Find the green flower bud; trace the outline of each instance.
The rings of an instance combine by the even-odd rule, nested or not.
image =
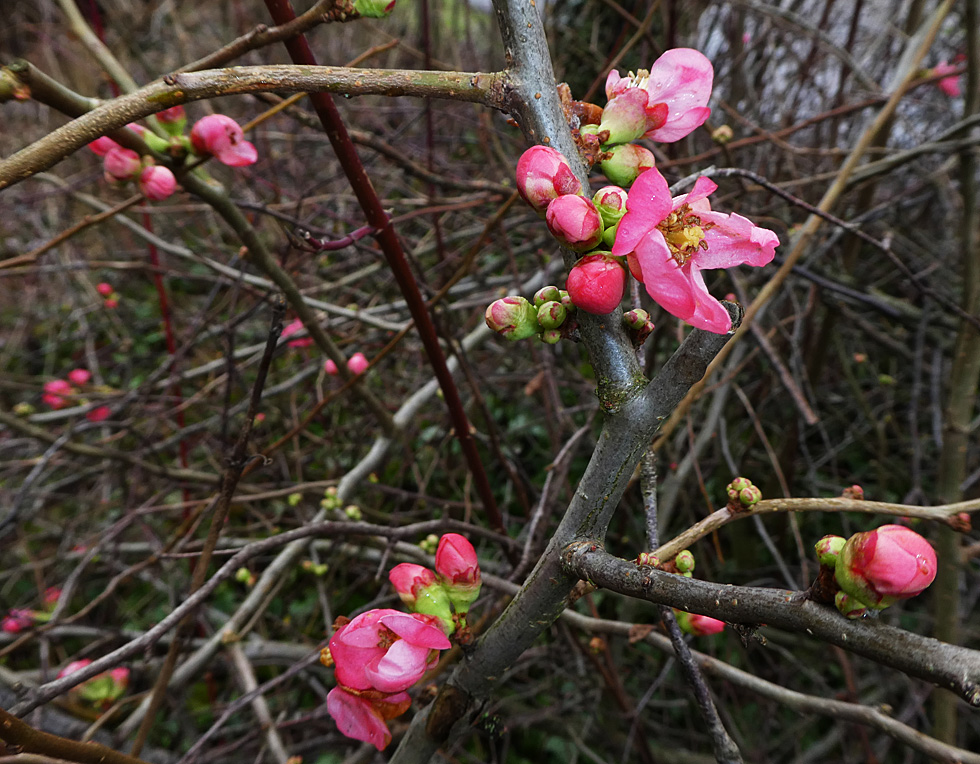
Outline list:
[[[550,330],[559,328],[566,318],[567,312],[566,308],[558,301],[553,300],[541,304],[538,308],[537,317],[538,324],[546,330]]]

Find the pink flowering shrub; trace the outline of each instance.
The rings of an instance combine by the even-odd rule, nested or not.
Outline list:
[[[774,232],[754,225],[741,215],[713,212],[707,198],[718,186],[707,178],[699,178],[690,194],[672,199],[666,181],[657,169],[653,169],[642,174],[630,190],[626,212],[617,229],[613,255],[626,255],[632,275],[644,284],[651,297],[667,311],[697,328],[717,333],[727,333],[731,327],[730,316],[721,303],[708,292],[701,271],[745,264],[761,266],[771,261],[779,241]]]

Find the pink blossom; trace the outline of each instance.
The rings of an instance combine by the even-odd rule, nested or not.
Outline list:
[[[672,142],[684,137],[705,122],[711,111],[706,105],[710,97],[713,78],[713,69],[709,60],[701,53],[692,49],[680,48],[667,51],[659,57],[648,72],[643,70],[624,78],[615,69],[608,74],[606,85],[606,94],[610,101],[630,88],[640,88],[647,92],[648,98],[646,109],[647,123],[645,137],[661,142]]]
[[[546,222],[550,232],[563,245],[577,252],[586,252],[596,247],[601,240],[603,231],[602,220],[594,203],[585,197],[573,195],[565,195],[552,200],[546,210]]]
[[[690,194],[671,199],[666,181],[656,168],[642,174],[631,188],[627,202],[627,212],[619,224],[612,252],[616,255],[625,255],[633,275],[644,284],[651,297],[667,311],[697,328],[717,333],[727,333],[731,327],[730,316],[721,303],[708,292],[701,271],[745,264],[760,266],[770,263],[779,240],[774,232],[754,225],[741,215],[713,212],[707,198],[718,186],[707,178],[699,178]]]
[[[23,609],[12,609],[0,622],[0,631],[8,633],[15,634],[30,628],[34,624],[34,619],[32,611]]]
[[[59,671],[57,678],[62,678],[71,674],[91,664],[93,660],[89,659],[81,659],[69,663]]]
[[[43,604],[47,607],[55,605],[61,597],[62,589],[58,587],[48,587],[45,591],[43,598]]]
[[[114,290],[112,286],[105,282],[101,282],[96,285],[96,290],[100,295],[104,297],[108,297],[112,294]]]
[[[117,308],[119,304],[119,300],[115,297],[111,297],[104,301],[104,307],[108,309],[113,309]]]
[[[104,157],[112,148],[122,148],[117,142],[107,136],[101,136],[87,145],[97,156]]]
[[[435,570],[446,582],[454,584],[473,584],[480,581],[480,570],[477,556],[474,547],[464,536],[456,533],[446,533],[440,539],[435,557]]]
[[[536,145],[526,150],[519,159],[516,170],[516,181],[518,190],[523,199],[540,215],[544,215],[549,203],[556,198],[567,195],[577,195],[582,193],[582,186],[565,157],[558,150],[542,145]]]
[[[412,608],[423,590],[436,584],[436,576],[433,571],[421,565],[409,563],[402,563],[395,566],[389,573],[389,579],[402,601],[407,607]]]
[[[283,329],[281,337],[286,338],[306,329],[304,325],[300,319],[295,319]],[[286,343],[289,347],[298,348],[307,347],[313,345],[313,339],[309,337],[293,339]]]
[[[324,363],[324,370],[327,375],[336,376],[339,372],[338,368],[335,362],[331,359],[327,359]]]
[[[934,550],[927,540],[907,527],[896,525],[884,525],[873,531],[855,534],[845,543],[837,559],[835,577],[842,590],[871,608],[882,609],[899,600],[916,596],[933,582],[937,569],[937,558]]]
[[[158,201],[170,197],[176,189],[176,180],[171,170],[164,166],[152,165],[143,169],[139,176],[138,185],[141,192],[147,199]]]
[[[961,90],[959,82],[959,73],[941,78],[936,82],[937,86],[942,92],[951,97],[957,97],[961,95]],[[949,74],[957,71],[959,67],[956,64],[948,63],[944,60],[938,63],[931,71],[934,76]]]
[[[691,614],[689,621],[692,635],[701,636],[709,635],[719,633],[725,629],[725,622],[711,617],[698,614]]]
[[[70,402],[64,397],[75,392],[68,381],[60,379],[55,379],[45,383],[43,387],[42,401],[47,405],[54,409],[59,409],[67,406]]]
[[[132,150],[120,147],[113,147],[108,150],[104,157],[104,174],[107,181],[125,181],[135,178],[139,173],[142,166],[139,154]]]
[[[451,646],[443,632],[430,617],[418,614],[408,614],[389,609],[377,609],[363,613],[335,631],[329,643],[329,649],[334,661],[336,681],[345,688],[353,691],[376,690],[385,694],[402,692],[417,682],[427,669],[435,665],[438,651]]]
[[[387,719],[395,718],[406,711],[412,702],[406,692],[378,697],[370,697],[381,693],[356,693],[339,686],[332,689],[327,695],[327,709],[341,733],[348,737],[372,744],[379,750],[383,750],[390,744],[392,737],[386,723]]]
[[[91,422],[96,423],[104,421],[111,415],[111,409],[107,406],[100,406],[91,410],[86,413],[86,419]]]
[[[255,146],[244,138],[244,134],[240,126],[231,118],[220,114],[205,116],[195,124],[191,131],[190,138],[195,151],[199,154],[212,154],[221,162],[229,166],[244,166],[254,164],[257,160],[257,152]]]
[[[626,274],[621,261],[607,254],[595,254],[584,257],[573,266],[566,280],[566,289],[572,303],[577,307],[589,313],[600,315],[608,314],[618,307],[625,292]]]
[[[347,363],[348,370],[355,375],[360,375],[367,369],[370,364],[362,352],[357,352],[351,356]]]
[[[69,381],[73,384],[80,386],[87,384],[91,377],[91,373],[85,369],[81,368],[77,368],[69,372],[67,376]]]

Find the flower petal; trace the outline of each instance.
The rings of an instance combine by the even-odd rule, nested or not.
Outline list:
[[[637,249],[642,239],[664,219],[671,212],[671,200],[667,182],[656,168],[651,168],[640,175],[633,184],[629,192],[626,204],[627,212],[619,223],[612,252],[618,256],[626,255]]]
[[[636,255],[648,294],[666,311],[686,321],[696,310],[696,302],[689,272],[690,266],[683,268],[679,266],[672,256],[660,231],[655,228],[636,250]]]
[[[732,328],[731,318],[724,306],[708,292],[702,274],[696,266],[692,265],[689,270],[693,289],[692,293],[696,304],[694,313],[684,320],[693,327],[718,334],[727,334]]]
[[[336,687],[327,694],[327,710],[335,721],[341,733],[348,737],[372,744],[380,751],[384,749],[391,741],[391,734],[384,720],[368,700],[347,692],[340,687]]]
[[[696,181],[694,186],[690,192],[684,196],[676,197],[672,200],[672,208],[676,209],[685,204],[690,205],[693,209],[697,204],[697,208],[710,211],[710,205],[706,202],[699,205],[698,203],[703,201],[719,187],[711,179],[704,176],[699,176]]]
[[[408,614],[394,611],[380,619],[382,624],[411,645],[428,649],[448,649],[451,645],[445,634],[438,627],[433,625],[426,616],[421,616],[417,614]]]
[[[735,213],[728,215],[716,212],[698,212],[703,224],[710,223],[705,229],[705,238],[709,248],[696,254],[697,266],[702,269],[728,268],[743,264],[762,267],[772,261],[776,246],[780,245],[777,235],[770,230],[755,225],[747,219]]]
[[[711,111],[706,106],[711,94],[713,71],[710,61],[701,53],[692,49],[680,48],[666,51],[652,66],[646,87],[651,105],[662,102],[667,104],[669,111],[667,120],[663,126],[647,133],[646,137],[662,142],[672,142],[684,137],[706,120]]]
[[[365,667],[364,673],[373,688],[386,693],[403,691],[415,684],[426,670],[429,659],[429,649],[414,646],[402,639],[393,643],[379,660],[374,660]]]

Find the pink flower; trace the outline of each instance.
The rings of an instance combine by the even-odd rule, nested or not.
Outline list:
[[[955,75],[944,77],[936,82],[937,86],[942,92],[951,97],[957,97],[961,95],[961,91],[959,83],[959,73]],[[935,65],[932,70],[933,75],[942,75],[957,71],[959,67],[956,64],[948,63],[944,60]]]
[[[724,630],[725,626],[724,622],[714,618],[698,614],[691,614],[689,621],[692,634],[699,636],[709,635],[719,633]]]
[[[15,634],[30,628],[34,624],[34,619],[32,611],[23,609],[12,609],[0,622],[0,631],[8,633]]]
[[[77,368],[69,372],[67,376],[69,381],[73,384],[81,386],[87,384],[91,377],[91,373],[85,369]]]
[[[397,717],[406,711],[411,703],[410,697],[405,692],[375,698],[367,696],[379,693],[354,693],[339,686],[332,689],[327,695],[327,709],[341,733],[348,737],[372,744],[380,751],[385,749],[392,739],[385,720]]]
[[[619,223],[612,252],[616,255],[625,255],[633,275],[644,284],[651,297],[667,311],[697,328],[717,333],[727,333],[731,327],[730,316],[721,303],[708,293],[701,271],[745,264],[761,266],[770,262],[779,243],[777,235],[734,213],[730,215],[711,211],[707,198],[718,186],[707,178],[699,178],[690,194],[671,199],[667,183],[655,168],[641,174],[630,190],[626,214]]]
[[[212,154],[221,162],[229,166],[244,166],[254,164],[257,159],[257,152],[254,145],[245,139],[241,128],[232,118],[219,114],[205,116],[195,124],[191,131],[190,138],[195,151],[199,154]]]
[[[625,292],[626,274],[621,261],[607,254],[595,254],[584,257],[573,266],[566,280],[566,289],[572,303],[577,307],[587,312],[599,315],[610,313],[618,307]]]
[[[384,693],[402,692],[417,682],[427,669],[435,665],[439,650],[450,648],[450,644],[442,630],[433,623],[434,619],[420,614],[408,614],[389,609],[377,609],[363,613],[335,631],[329,643],[329,650],[335,664],[336,681],[345,688],[354,691],[375,690]]]
[[[537,144],[526,150],[519,159],[516,170],[516,181],[518,190],[523,199],[540,215],[544,215],[549,203],[556,198],[567,195],[577,195],[582,193],[582,185],[574,173],[565,157],[555,149]]]
[[[845,543],[838,557],[835,570],[835,578],[843,591],[873,609],[882,609],[899,600],[916,596],[933,582],[937,569],[937,560],[935,552],[929,542],[909,528],[897,525],[884,525],[873,531],[855,534]]]
[[[170,197],[176,189],[176,180],[171,170],[165,167],[157,165],[152,165],[143,169],[139,176],[138,185],[141,192],[148,199],[158,201]]]
[[[104,301],[104,307],[108,309],[113,309],[117,308],[119,304],[119,300],[115,297],[111,297]]]
[[[412,608],[423,590],[436,584],[436,575],[432,570],[420,565],[409,563],[402,563],[393,567],[389,574],[389,579],[402,601],[407,607]]]
[[[68,663],[58,674],[56,678],[62,678],[71,674],[87,666],[92,663],[92,659],[82,659]]]
[[[105,282],[101,282],[96,285],[96,290],[100,295],[104,297],[108,297],[112,294],[114,290],[112,286]]]
[[[446,582],[458,584],[472,584],[480,581],[480,572],[478,560],[474,547],[464,536],[456,533],[447,533],[440,538],[435,558],[435,570]]]
[[[684,137],[705,122],[711,111],[706,105],[710,97],[713,77],[713,67],[704,55],[693,49],[680,48],[667,51],[659,57],[648,72],[642,70],[623,79],[615,69],[608,74],[606,85],[606,94],[610,101],[630,88],[642,88],[647,94],[646,116],[647,120],[645,137],[661,142],[672,142]]]
[[[348,370],[355,375],[360,375],[368,368],[369,363],[363,353],[357,352],[351,356],[347,363]]]
[[[104,157],[112,148],[122,148],[117,142],[107,136],[101,136],[87,145],[97,156]]]
[[[327,375],[336,376],[339,372],[338,367],[334,361],[328,358],[324,363],[324,370]]]
[[[295,319],[282,330],[282,337],[285,338],[304,330],[305,328],[301,320]],[[313,339],[309,337],[299,338],[287,342],[288,347],[298,348],[311,346],[313,343]]]
[[[104,156],[104,174],[107,181],[123,181],[134,179],[140,172],[142,166],[140,156],[134,151],[120,147],[111,147]]]
[[[111,414],[111,409],[107,406],[100,406],[91,410],[86,413],[86,419],[91,422],[95,423],[105,421]]]
[[[50,607],[56,604],[60,598],[62,591],[62,589],[58,587],[48,587],[45,592],[42,600],[45,607]]]
[[[43,389],[42,401],[47,405],[54,409],[59,409],[66,406],[70,403],[64,396],[71,395],[74,391],[69,382],[61,379],[49,380],[44,384]]]
[[[565,195],[552,200],[546,210],[546,222],[550,232],[563,245],[577,252],[586,252],[596,247],[601,240],[603,231],[602,220],[596,207],[591,200],[581,196]]]

